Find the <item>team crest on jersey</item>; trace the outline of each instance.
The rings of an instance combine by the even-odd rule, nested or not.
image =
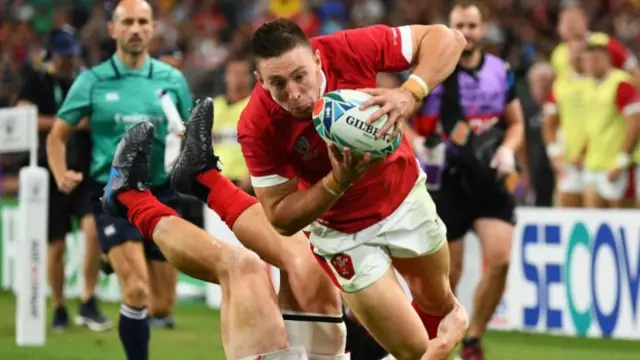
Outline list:
[[[303,135],[296,140],[294,147],[297,152],[301,154],[304,154],[308,152],[310,148],[310,142]]]
[[[355,274],[355,271],[352,260],[350,256],[346,254],[337,254],[332,257],[331,263],[336,272],[343,278],[347,280],[352,279]]]
[[[295,142],[294,147],[295,151],[302,156],[302,161],[308,161],[312,160],[317,157],[319,152],[318,149],[312,149],[310,141],[304,136],[300,136]]]

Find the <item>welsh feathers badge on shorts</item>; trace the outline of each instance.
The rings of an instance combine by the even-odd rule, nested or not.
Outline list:
[[[349,281],[355,274],[355,272],[351,257],[346,254],[337,254],[332,257],[331,263],[335,270],[339,275]]]

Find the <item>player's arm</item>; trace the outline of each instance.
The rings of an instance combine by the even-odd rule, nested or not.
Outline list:
[[[517,92],[515,80],[515,75],[509,68],[507,71],[507,88],[506,105],[504,109],[504,118],[507,124],[507,130],[501,146],[509,149],[515,153],[516,157],[520,160],[520,164],[526,167],[527,162],[525,148],[524,144],[525,138],[524,134],[525,132],[524,117],[521,104]],[[527,170],[526,168],[522,170]]]
[[[67,141],[73,130],[82,120],[89,117],[91,112],[91,91],[96,78],[90,71],[85,71],[75,80],[57,114],[46,142],[48,164],[56,181],[59,185],[68,169],[66,161],[66,147]]]
[[[43,84],[35,70],[28,73],[30,74],[26,76],[24,80],[18,96],[18,101],[16,106],[29,106],[33,105],[37,106],[41,101],[39,95],[40,91],[39,87]],[[53,125],[55,118],[55,116],[39,114],[38,117],[38,127],[39,131],[48,131]]]
[[[329,176],[308,189],[298,190],[298,184],[296,179],[291,179],[281,184],[267,187],[261,187],[257,186],[255,180],[252,184],[256,195],[263,207],[266,215],[273,227],[281,234],[287,236],[291,236],[303,229],[321,216],[335,204],[340,197],[329,192],[323,183]]]
[[[381,25],[344,32],[347,42],[354,55],[354,60],[364,68],[369,68],[377,72],[400,72],[413,67],[413,72],[400,88],[392,89],[360,89],[373,96],[362,105],[364,109],[375,104],[382,107],[370,117],[371,122],[386,114],[390,117],[377,136],[383,136],[395,124],[404,122],[417,110],[417,106],[428,94],[428,93],[453,72],[466,44],[464,37],[459,31],[442,25],[411,25],[392,28]],[[398,127],[391,136],[400,131]]]
[[[466,41],[462,33],[455,29],[449,28],[443,25],[411,25],[412,50],[411,63],[415,67],[408,80],[403,86],[410,91],[416,96],[416,100],[420,101],[434,88],[453,72],[466,45]],[[419,91],[423,90],[424,94]]]
[[[640,95],[633,84],[626,82],[622,82],[618,87],[616,95],[616,105],[618,109],[627,121],[627,129],[622,149],[622,153],[618,155],[617,163],[620,168],[626,168],[631,162],[631,154],[635,151],[640,133]]]
[[[259,136],[245,135],[241,123],[238,128],[239,132],[238,139],[241,145],[244,156],[251,175],[251,182],[257,197],[260,201],[267,217],[271,224],[283,235],[290,236],[298,232],[318,218],[335,204],[339,197],[331,193],[325,186],[336,187],[335,179],[329,175],[322,181],[307,189],[298,190],[298,183],[293,171],[274,147],[274,142]]]

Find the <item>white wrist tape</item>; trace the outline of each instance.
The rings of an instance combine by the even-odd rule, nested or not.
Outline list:
[[[407,78],[412,79],[420,85],[423,89],[425,94],[429,94],[429,88],[425,81],[420,77],[414,74],[412,74]]]

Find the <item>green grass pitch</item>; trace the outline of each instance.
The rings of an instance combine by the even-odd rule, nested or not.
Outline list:
[[[558,337],[515,333],[490,332],[485,339],[488,360],[575,360],[579,359],[598,360],[640,360],[640,342]],[[109,360],[124,359],[116,329],[101,333],[93,333],[84,328],[72,327],[68,332],[61,334],[48,334],[46,347],[37,348],[18,348],[15,344],[14,332],[15,307],[13,294],[0,293],[0,360]],[[151,360],[225,359],[223,353],[219,335],[219,313],[200,304],[178,304],[175,311],[177,326],[174,330],[152,330],[151,347]],[[118,304],[102,304],[103,308],[109,317],[117,324]],[[71,317],[75,314],[77,303],[71,301],[69,308]]]

